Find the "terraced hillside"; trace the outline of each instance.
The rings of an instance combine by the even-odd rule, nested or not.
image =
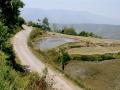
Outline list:
[[[33,52],[40,58],[43,58],[43,62],[44,62],[62,72],[66,76],[77,83],[78,85],[87,90],[119,90],[120,88],[120,83],[119,85],[120,80],[119,76],[120,68],[120,42],[119,40],[103,39],[87,37],[73,36],[61,34],[50,32],[44,32],[40,31],[42,32],[41,35],[36,35],[33,40],[32,38],[31,40],[32,44],[31,42]],[[39,47],[35,48],[37,47],[35,46],[40,46],[42,42],[43,43],[46,37],[48,38],[52,37],[53,38],[59,38],[63,37],[65,38],[74,39],[74,41],[72,42],[68,42],[64,44],[57,47],[51,48],[45,50],[41,50],[41,48]],[[70,58],[70,60],[65,64],[64,71],[61,67],[61,63],[59,59],[59,50],[60,48],[64,48],[67,53],[69,54]],[[33,34],[34,33],[31,33],[31,37]]]

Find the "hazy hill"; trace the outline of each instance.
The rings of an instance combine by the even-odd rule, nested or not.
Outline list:
[[[78,24],[74,25],[73,25],[77,30],[78,31],[85,30],[86,31],[93,32],[99,35],[103,36],[107,38],[120,39],[120,25],[112,25],[98,24],[83,24],[77,25]]]
[[[68,24],[70,25],[66,24],[56,24],[59,29],[60,27],[60,29],[66,26],[70,27],[74,27],[75,28],[77,32],[83,31],[84,29],[84,31],[93,32],[96,34],[97,34],[106,38],[119,39],[120,39],[120,25],[115,25],[101,24]]]
[[[39,18],[48,17],[50,22],[53,23],[68,24],[73,24],[88,23],[103,24],[120,24],[120,20],[117,20],[110,18],[98,15],[88,12],[81,11],[77,11],[63,10],[46,10],[34,8],[25,8],[21,11],[23,12],[21,13],[23,17],[27,20],[37,20]]]

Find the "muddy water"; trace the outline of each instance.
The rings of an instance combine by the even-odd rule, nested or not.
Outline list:
[[[55,48],[66,43],[71,42],[75,42],[75,40],[73,39],[62,37],[48,37],[50,38],[46,38],[37,42],[35,45],[36,47],[43,51],[43,50]]]

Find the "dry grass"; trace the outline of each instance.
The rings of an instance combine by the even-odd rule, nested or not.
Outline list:
[[[93,62],[85,62],[75,61],[71,61],[65,68],[65,73],[68,75],[72,78],[76,80],[81,83],[83,83],[85,87],[90,88],[92,88],[94,90],[120,90],[120,60],[112,60],[110,61],[96,62],[97,63]]]
[[[108,53],[116,53],[120,52],[120,46],[118,47],[86,47],[76,48],[72,48],[68,50],[69,54],[73,54],[82,55],[91,55],[95,54],[100,55]]]

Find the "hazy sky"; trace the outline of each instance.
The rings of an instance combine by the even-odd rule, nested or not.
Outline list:
[[[58,9],[71,10],[82,11],[86,11],[94,13],[99,15],[103,15],[108,17],[117,18],[115,19],[120,19],[120,0],[21,0],[26,4],[25,8],[33,8],[48,9]]]

